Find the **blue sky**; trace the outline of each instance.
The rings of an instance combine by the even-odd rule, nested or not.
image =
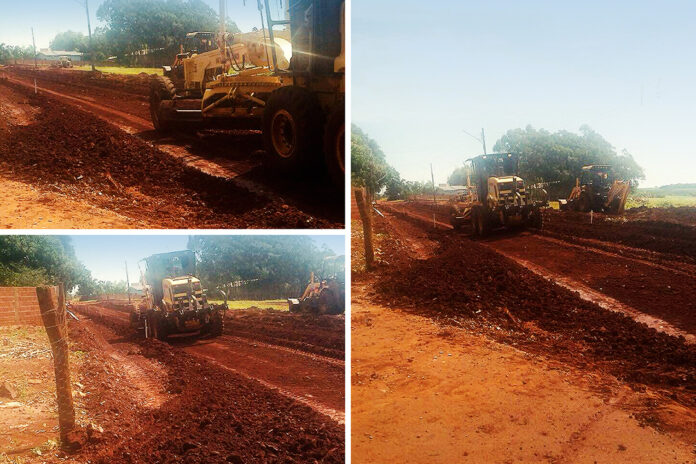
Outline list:
[[[87,24],[83,0],[36,0],[30,1],[0,0],[0,9],[3,13],[0,17],[0,43],[7,43],[15,45],[31,45],[31,27],[34,27],[37,48],[47,48],[50,41],[57,33],[67,30],[79,31],[87,35]],[[245,6],[243,0],[227,0],[227,16],[235,21],[242,31],[250,31],[254,26],[259,27],[261,23],[256,0],[247,0]],[[104,0],[89,0],[90,15],[92,23],[92,30],[101,25],[96,16],[97,9]],[[203,0],[217,12],[219,7],[219,0]]]
[[[462,129],[478,135],[484,126],[489,150],[506,130],[529,125],[554,131],[564,129],[576,132],[582,124],[589,124],[619,150],[626,148],[646,170],[645,186],[682,182],[696,182],[696,145],[691,138],[696,124],[696,62],[694,58],[696,1],[635,2],[631,1],[517,1],[433,2],[408,0],[352,1],[352,119],[381,144],[389,160],[408,180],[430,180],[429,164],[433,162],[437,182],[445,182],[448,174],[468,157],[482,153],[481,144],[464,133]]]
[[[188,235],[72,235],[72,241],[78,258],[92,273],[93,277],[102,280],[120,281],[125,279],[125,262],[128,262],[129,275],[132,282],[137,282],[139,278],[138,262],[151,254],[187,249]],[[345,254],[345,239],[343,235],[313,235],[312,238],[319,247],[326,246],[340,256]]]

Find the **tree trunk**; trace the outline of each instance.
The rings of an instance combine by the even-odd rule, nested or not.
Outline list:
[[[356,189],[355,192],[355,196],[361,218],[363,224],[364,242],[366,267],[369,271],[374,267],[374,256],[372,232],[371,209],[371,204],[363,198],[363,191]]]
[[[66,324],[65,299],[63,284],[58,287],[36,287],[36,292],[42,319],[49,338],[54,361],[60,433],[61,441],[63,446],[70,446],[68,435],[75,427],[75,415],[72,395],[69,362],[68,337]]]

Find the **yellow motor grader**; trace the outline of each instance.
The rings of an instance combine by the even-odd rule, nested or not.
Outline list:
[[[329,175],[338,187],[343,185],[345,175],[345,31],[344,26],[345,0],[283,0],[283,18],[274,17],[269,0],[259,0],[258,5],[264,24],[261,30],[230,35],[224,29],[224,1],[221,1],[221,29],[217,36],[217,48],[203,53],[186,52],[177,62],[184,80],[178,84],[168,75],[155,77],[151,85],[150,108],[153,124],[157,130],[166,131],[193,124],[231,128],[257,129],[262,131],[265,148],[273,167],[283,169],[295,169],[324,159]]]
[[[459,229],[465,224],[469,222],[473,236],[485,236],[494,228],[528,227],[541,228],[542,224],[541,208],[547,204],[547,199],[536,192],[533,186],[525,185],[525,181],[518,175],[519,156],[514,153],[495,153],[477,156],[466,161],[469,171],[467,182],[467,191],[450,204],[450,222],[455,229]]]
[[[624,212],[626,202],[630,189],[630,183],[615,179],[611,165],[587,165],[582,168],[582,176],[576,179],[576,184],[568,198],[559,200],[560,209],[564,211],[569,210],[584,212],[592,211],[613,214],[620,214]]]
[[[215,337],[223,334],[224,314],[228,304],[213,304],[208,302],[206,292],[196,274],[196,263],[194,251],[188,250],[173,252],[156,254],[144,259],[147,268],[140,278],[146,295],[140,305],[131,308],[130,321],[132,327],[144,331],[145,337],[164,340],[171,334],[197,332],[202,335],[207,334]]]

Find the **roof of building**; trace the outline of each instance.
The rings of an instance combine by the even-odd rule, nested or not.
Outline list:
[[[40,55],[49,56],[82,56],[83,54],[82,52],[72,51],[50,50],[51,49],[42,49],[36,54]]]

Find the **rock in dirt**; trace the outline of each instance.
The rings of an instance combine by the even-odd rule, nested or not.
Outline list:
[[[17,395],[17,392],[13,385],[7,381],[6,381],[1,384],[0,385],[0,397],[4,398],[15,399],[16,399]]]

